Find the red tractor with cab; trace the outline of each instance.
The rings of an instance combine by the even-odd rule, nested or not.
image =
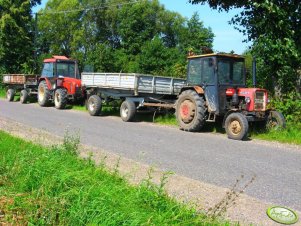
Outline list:
[[[215,122],[217,118],[221,118],[225,129],[229,138],[239,140],[244,139],[247,135],[249,126],[249,122],[260,122],[265,124],[270,127],[285,127],[285,119],[281,113],[268,108],[268,94],[267,90],[259,88],[247,88],[246,84],[245,61],[244,57],[233,54],[207,54],[205,55],[194,55],[188,57],[188,72],[186,85],[182,88],[180,93],[176,102],[176,115],[179,126],[182,130],[194,132],[200,130],[206,122]],[[255,74],[253,71],[253,78],[255,82]]]
[[[68,101],[80,101],[84,99],[83,90],[82,92],[81,86],[80,73],[79,73],[77,61],[68,58],[64,56],[54,56],[51,58],[43,60],[43,67],[41,75],[39,79],[38,86],[38,102],[40,106],[46,106],[53,102],[57,109],[64,109]]]

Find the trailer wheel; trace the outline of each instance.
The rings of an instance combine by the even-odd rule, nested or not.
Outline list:
[[[201,130],[205,123],[205,114],[206,110],[205,103],[204,99],[195,92],[192,90],[187,90],[183,92],[182,92],[179,97],[176,104],[176,117],[181,130],[192,132],[195,132]]]
[[[266,121],[266,128],[269,130],[274,129],[278,129],[285,128],[286,126],[286,122],[284,117],[283,114],[277,111],[270,111],[269,115]]]
[[[40,82],[38,88],[38,101],[39,105],[43,107],[48,105],[50,101],[50,91],[47,86],[46,81],[45,82],[44,80]]]
[[[126,100],[121,104],[120,111],[120,115],[122,120],[126,122],[130,122],[133,121],[134,118],[136,113],[136,107],[134,102],[130,100]]]
[[[9,102],[12,102],[14,99],[15,94],[15,90],[13,89],[8,89],[6,93],[6,97]]]
[[[97,95],[93,95],[89,97],[87,104],[88,110],[90,115],[92,116],[96,116],[100,114],[102,106],[102,102],[101,98]]]
[[[29,97],[27,90],[23,89],[25,90],[21,90],[20,95],[20,101],[23,105],[24,104],[28,101],[28,95]]]
[[[248,122],[246,118],[243,114],[239,113],[233,113],[229,115],[228,115],[225,121],[225,127],[228,138],[236,140],[240,140],[245,139],[248,133],[248,129],[249,127]]]
[[[64,89],[60,89],[62,88],[58,89],[57,89],[54,94],[54,100],[55,108],[58,109],[64,109],[66,107],[67,103],[67,91]]]

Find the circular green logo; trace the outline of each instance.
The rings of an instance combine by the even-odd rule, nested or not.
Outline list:
[[[297,213],[290,209],[285,207],[276,206],[268,208],[267,213],[267,214],[270,218],[276,222],[287,225],[294,224],[297,222],[298,222],[298,217]]]

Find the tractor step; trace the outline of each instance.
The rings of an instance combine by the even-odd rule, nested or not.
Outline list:
[[[212,113],[209,113],[208,120],[207,118],[206,122],[215,122],[216,120],[216,114]]]

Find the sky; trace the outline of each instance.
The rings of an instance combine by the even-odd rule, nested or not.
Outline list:
[[[242,54],[248,47],[252,43],[244,43],[243,40],[247,38],[243,36],[243,34],[238,31],[234,29],[233,25],[229,25],[228,21],[229,22],[233,16],[240,12],[237,10],[232,10],[229,12],[218,12],[217,10],[213,10],[207,5],[200,5],[202,4],[194,5],[188,3],[188,0],[159,0],[165,7],[168,10],[180,13],[183,16],[189,18],[194,14],[192,13],[198,12],[201,21],[203,21],[205,27],[210,27],[215,35],[213,46],[214,52],[228,52],[233,51],[238,54]],[[38,11],[41,8],[45,7],[47,0],[42,0],[42,5],[38,6],[33,9],[34,12]]]

